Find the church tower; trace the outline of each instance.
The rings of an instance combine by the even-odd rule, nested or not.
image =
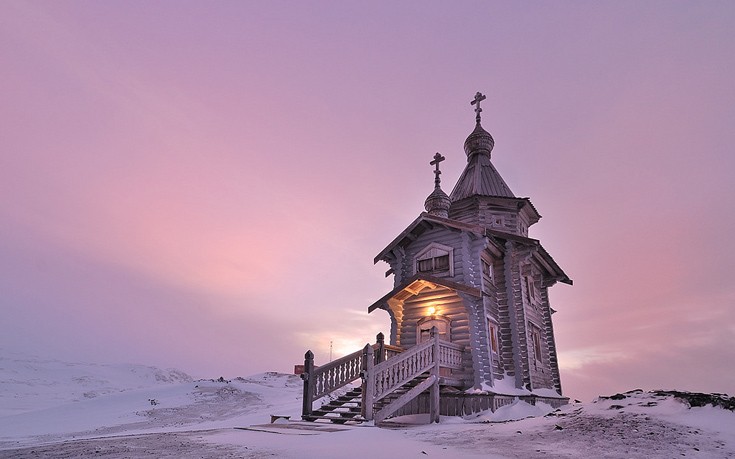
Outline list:
[[[406,349],[429,339],[431,329],[435,326],[440,338],[463,348],[461,368],[441,368],[443,385],[507,395],[531,395],[563,398],[552,321],[553,310],[549,304],[548,289],[558,282],[573,283],[537,239],[528,238],[528,229],[542,218],[528,198],[515,196],[490,159],[496,141],[481,125],[481,103],[486,97],[478,92],[471,102],[475,112],[475,127],[464,142],[467,165],[449,196],[441,189],[440,164],[446,158],[437,152],[430,163],[434,168],[434,189],[425,201],[425,210],[403,232],[375,257],[375,262],[384,261],[391,267],[385,275],[394,277],[394,289],[367,309],[370,313],[379,308],[387,312],[391,321],[390,344]]]

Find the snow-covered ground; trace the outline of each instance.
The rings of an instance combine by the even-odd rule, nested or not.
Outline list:
[[[75,364],[17,356],[4,356],[0,358],[0,457],[26,458],[91,456],[113,458],[133,457],[356,458],[394,457],[417,458],[517,458],[556,457],[577,458],[610,457],[668,458],[681,457],[708,458],[735,458],[735,413],[716,406],[691,407],[673,396],[637,391],[582,404],[577,402],[556,411],[545,405],[533,406],[519,402],[492,413],[484,413],[467,419],[443,417],[440,424],[387,429],[368,425],[348,426],[324,424],[319,431],[298,429],[298,423],[270,425],[270,415],[287,415],[299,419],[302,383],[298,376],[270,373],[229,380],[194,380],[183,372],[132,365],[105,365]],[[421,421],[416,416],[401,421]]]

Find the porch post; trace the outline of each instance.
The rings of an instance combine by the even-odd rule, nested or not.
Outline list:
[[[433,352],[434,366],[431,373],[435,378],[435,381],[430,390],[430,423],[439,422],[440,408],[440,391],[439,382],[440,370],[439,372],[440,364],[440,351],[439,334],[436,326],[432,326],[430,333],[431,338],[433,341]]]
[[[380,363],[386,359],[385,352],[384,338],[384,334],[381,332],[377,334],[376,339],[377,348],[375,358],[375,364]]]
[[[312,405],[313,399],[312,401],[313,393],[314,381],[312,377],[314,368],[314,355],[309,349],[305,354],[304,367],[304,371],[301,376],[304,382],[303,391],[302,419],[308,416],[312,415],[313,410]]]
[[[364,419],[369,420],[373,420],[373,406],[375,382],[375,375],[373,370],[375,357],[373,347],[369,344],[367,344],[363,350],[363,370],[362,377],[363,381],[362,388],[362,402],[361,413]]]

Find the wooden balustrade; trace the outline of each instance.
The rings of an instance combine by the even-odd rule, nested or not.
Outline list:
[[[463,358],[464,346],[441,340],[439,340],[439,363],[440,367],[444,367],[461,370],[463,367]]]
[[[432,421],[438,422],[440,367],[462,370],[464,346],[441,340],[433,327],[430,339],[407,350],[385,344],[382,333],[377,336],[376,345],[367,344],[364,349],[343,357],[320,367],[315,367],[313,354],[309,351],[305,354],[304,375],[304,396],[302,413],[304,417],[311,415],[313,411],[312,405],[314,400],[343,387],[361,377],[363,381],[362,415],[366,419],[382,420],[427,388],[431,390]],[[426,379],[404,394],[377,413],[373,413],[375,403],[402,388],[421,375],[425,375]]]
[[[367,390],[372,389],[373,401],[376,402],[393,392],[418,376],[428,371],[435,365],[434,350],[434,341],[430,340],[412,348],[390,359],[378,364],[373,367],[375,385]]]
[[[313,394],[313,399],[317,399],[342,387],[359,378],[362,365],[362,351],[357,351],[320,367],[313,372],[313,383],[314,387]]]

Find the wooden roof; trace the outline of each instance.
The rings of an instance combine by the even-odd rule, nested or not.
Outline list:
[[[481,299],[482,292],[478,289],[471,287],[452,281],[423,274],[417,274],[408,279],[390,292],[368,307],[368,313],[380,308],[385,309],[388,300],[392,298],[396,297],[400,300],[404,300],[419,293],[426,288],[435,288],[439,286],[469,294]]]
[[[471,196],[493,196],[514,198],[515,196],[498,172],[492,163],[489,154],[474,154],[468,158],[468,162],[465,168],[450,195],[451,202],[455,202]]]

